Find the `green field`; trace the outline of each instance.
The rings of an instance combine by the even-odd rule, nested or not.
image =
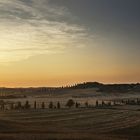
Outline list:
[[[37,110],[30,110],[12,111],[8,111],[0,112],[0,139],[5,140],[86,140],[90,139],[97,140],[119,140],[130,139],[134,140],[136,139],[140,140],[140,111],[132,110],[110,109],[98,109],[92,108],[90,109],[80,108],[78,109],[57,109],[49,110],[51,109]]]

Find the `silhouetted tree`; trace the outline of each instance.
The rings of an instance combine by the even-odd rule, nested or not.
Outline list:
[[[49,104],[49,108],[52,109],[54,107],[53,102],[50,102]]]
[[[1,105],[1,109],[4,110],[5,108],[5,104],[3,102]]]
[[[137,97],[136,101],[138,105],[139,102],[139,99]]]
[[[89,106],[88,102],[85,102],[85,107],[88,108]]]
[[[96,107],[100,106],[99,105],[98,100],[96,100]]]
[[[114,99],[113,103],[115,107],[116,104],[116,101]]]
[[[45,109],[45,104],[46,103],[42,102],[41,107],[43,109]]]
[[[17,109],[22,109],[22,106],[20,100],[17,104]]]
[[[29,109],[30,107],[29,101],[26,101],[25,106],[24,104],[25,109]]]
[[[61,108],[60,103],[61,102],[57,102],[57,108],[60,109]]]
[[[5,102],[2,100],[0,100],[1,110],[4,110],[5,108]]]
[[[111,102],[108,102],[108,106],[111,106]]]
[[[103,102],[102,100],[102,106],[106,105],[105,104],[104,100]]]
[[[11,103],[10,105],[10,109],[13,110],[14,108],[14,103]]]
[[[76,108],[79,108],[80,105],[81,104],[76,102],[75,105]]]
[[[71,99],[69,99],[66,104],[67,107],[72,108],[70,107],[74,106],[75,102]]]
[[[140,99],[137,98],[137,104],[140,105]]]
[[[37,104],[35,100],[34,105],[34,109],[36,109],[37,108]]]

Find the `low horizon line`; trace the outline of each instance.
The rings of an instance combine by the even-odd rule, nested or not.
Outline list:
[[[85,81],[87,82],[83,82],[79,83],[81,82],[67,85],[57,86],[46,86],[48,85],[44,86],[3,86],[1,87],[0,85],[0,88],[60,88],[65,87],[63,88],[67,87],[71,87],[79,84],[90,83],[97,83],[105,85],[114,85],[114,84],[118,85],[121,84],[119,85],[128,84],[140,84],[140,82],[114,82],[116,83],[112,82],[113,83],[109,82],[109,83],[104,82],[90,81]]]

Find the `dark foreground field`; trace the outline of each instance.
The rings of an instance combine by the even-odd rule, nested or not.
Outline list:
[[[131,110],[111,109],[86,109],[69,109],[51,110],[47,109],[43,110],[34,110],[10,111],[0,112],[0,140],[126,140],[140,140],[140,111]]]

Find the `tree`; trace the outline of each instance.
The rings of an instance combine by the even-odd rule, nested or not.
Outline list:
[[[75,102],[71,99],[69,99],[66,104],[67,107],[72,108],[70,107],[74,106]]]
[[[45,109],[45,104],[46,103],[42,102],[41,107],[43,109]]]
[[[22,107],[20,100],[17,104],[17,109],[21,109]]]
[[[99,105],[98,100],[96,100],[96,107],[100,106]]]
[[[116,105],[116,101],[114,99],[113,103],[114,107]]]
[[[5,102],[2,100],[0,100],[1,110],[4,110],[5,108]]]
[[[103,100],[102,102],[102,106],[105,106],[105,102]]]
[[[108,106],[111,106],[111,102],[108,102]]]
[[[51,110],[54,106],[53,107],[53,102],[51,102],[49,103],[49,107]]]
[[[13,110],[14,108],[14,103],[11,103],[10,105],[10,109]]]
[[[60,103],[59,101],[57,104],[57,108],[60,109],[61,108]]]
[[[29,109],[30,107],[29,101],[26,101],[25,106],[24,104],[25,109]]]
[[[36,100],[34,103],[34,109],[38,108],[37,107]]]
[[[88,108],[89,106],[88,102],[85,102],[85,107]]]
[[[81,104],[76,102],[75,105],[76,108],[79,108],[80,105]]]
[[[5,104],[3,102],[1,105],[1,109],[4,110],[5,108]]]

